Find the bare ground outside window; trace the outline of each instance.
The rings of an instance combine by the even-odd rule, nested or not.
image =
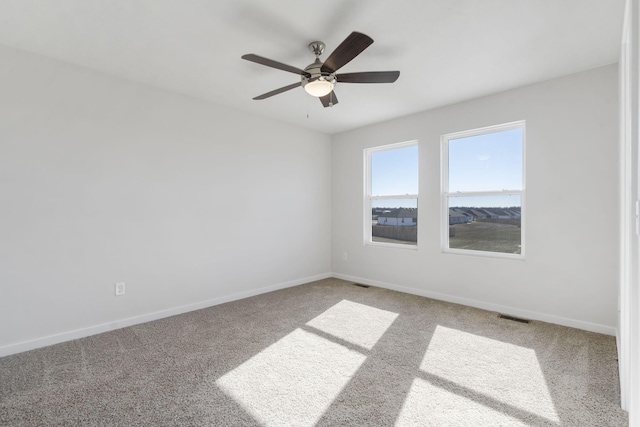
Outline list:
[[[380,237],[376,236],[372,236],[372,241],[374,242],[389,243],[400,244],[416,246],[416,242],[414,241],[407,241],[399,240],[388,238]]]
[[[521,230],[519,226],[515,224],[509,224],[473,221],[469,223],[451,225],[452,231],[449,240],[449,247],[453,249],[461,249],[504,253],[521,254]]]

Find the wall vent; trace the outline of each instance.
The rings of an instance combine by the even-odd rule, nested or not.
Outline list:
[[[503,314],[499,314],[498,318],[505,319],[522,323],[529,324],[531,321],[527,319],[524,319],[508,315]]]
[[[368,288],[371,286],[357,283],[353,283],[354,286],[356,286],[364,288]]]

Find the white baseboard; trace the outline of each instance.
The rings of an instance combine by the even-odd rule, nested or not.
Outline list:
[[[189,312],[225,303],[307,283],[332,277],[331,272],[309,277],[229,295],[149,313],[104,323],[84,328],[73,330],[7,345],[0,347],[0,357],[6,356],[68,341],[114,330]]]
[[[402,292],[448,302],[464,305],[527,319],[536,320],[579,329],[614,336],[616,335],[616,329],[613,327],[586,322],[543,313],[536,312],[470,299],[398,285],[364,278],[336,273],[334,273],[333,277],[345,280]]]
[[[613,336],[617,335],[617,328],[572,319],[505,306],[419,289],[353,276],[336,273],[326,273],[287,282],[190,304],[117,320],[79,329],[42,337],[0,347],[0,357],[6,356],[89,336],[168,317],[221,304],[303,284],[332,277],[350,281],[445,301],[478,308],[524,318],[546,322]]]
[[[624,345],[622,341],[622,338],[619,327],[615,329],[616,343],[616,347],[618,359],[619,383],[620,387],[621,409],[628,411],[628,387],[627,389],[629,375],[628,374],[627,358],[624,352]]]

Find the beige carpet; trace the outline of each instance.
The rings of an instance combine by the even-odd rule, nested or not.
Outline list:
[[[0,426],[46,426],[79,425],[112,426],[236,426],[340,426],[627,426],[627,414],[619,408],[618,372],[614,337],[538,322],[524,324],[499,318],[494,313],[373,287],[364,288],[336,279],[329,279],[0,359]]]

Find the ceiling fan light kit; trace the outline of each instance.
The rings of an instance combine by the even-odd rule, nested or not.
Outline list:
[[[321,68],[323,64],[319,57],[324,50],[325,44],[320,41],[316,41],[309,44],[309,48],[316,56],[315,62],[306,67],[304,71],[310,75],[308,78],[305,74],[301,75],[301,83],[307,93],[315,97],[322,97],[327,95],[332,92],[336,82],[335,74],[323,73]]]
[[[295,67],[253,54],[242,55],[242,59],[248,60],[263,65],[300,75],[301,79],[300,83],[296,83],[274,90],[253,98],[255,100],[261,100],[292,89],[302,86],[307,93],[315,97],[319,98],[324,107],[331,107],[339,102],[333,90],[338,82],[347,83],[391,83],[396,81],[399,76],[400,71],[385,71],[336,74],[337,70],[348,63],[374,42],[371,38],[359,32],[352,32],[329,56],[323,63],[319,58],[325,48],[325,44],[320,41],[309,42],[308,49],[316,55],[315,61],[303,70]]]
[[[304,88],[307,93],[315,97],[322,97],[327,95],[332,92],[335,85],[335,79],[331,81],[320,78],[320,79],[312,81],[308,81],[304,84]]]

